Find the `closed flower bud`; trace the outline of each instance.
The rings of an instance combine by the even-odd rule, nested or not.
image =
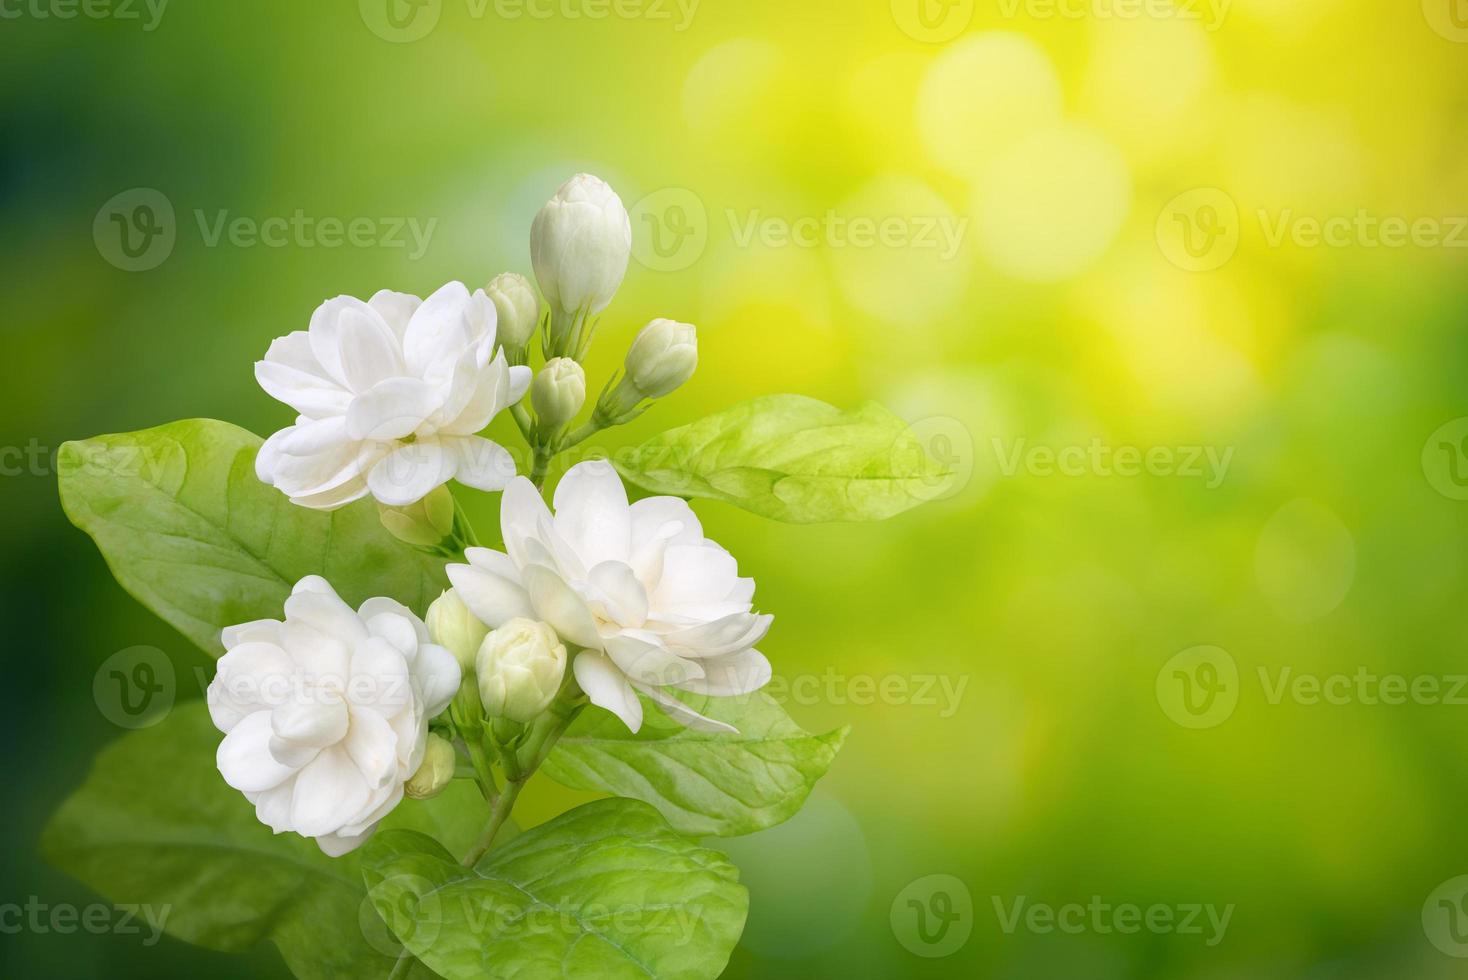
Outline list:
[[[625,275],[631,251],[631,221],[619,197],[602,179],[581,173],[565,183],[534,219],[531,235],[531,254],[535,275],[548,302],[561,313],[585,316],[598,314],[610,303]]]
[[[539,300],[529,280],[517,273],[503,273],[492,280],[484,290],[497,310],[497,340],[506,349],[507,357],[524,350],[537,327],[540,313]]]
[[[563,426],[578,414],[585,402],[586,396],[586,380],[583,368],[574,360],[565,356],[549,360],[536,375],[531,386],[531,400],[539,422],[548,429],[555,430]]]
[[[426,799],[436,796],[444,790],[454,777],[456,766],[456,754],[452,744],[439,735],[430,733],[427,738],[423,760],[415,774],[405,784],[404,791],[407,796],[414,799]]]
[[[453,654],[466,675],[474,669],[477,652],[489,630],[487,626],[477,619],[460,599],[453,589],[449,589],[430,605],[425,620],[431,638],[434,643],[447,649]]]
[[[626,357],[625,364],[628,379],[645,398],[660,398],[672,392],[691,378],[697,366],[698,356],[696,330],[694,326],[667,319],[656,319],[643,328],[634,340]]]
[[[454,500],[447,486],[440,485],[416,503],[400,507],[378,504],[382,524],[395,538],[407,544],[422,548],[434,548],[452,533],[454,526]]]
[[[552,703],[562,682],[567,660],[567,651],[552,628],[544,623],[516,617],[488,635],[479,649],[477,658],[478,686],[485,714],[491,718],[505,718],[521,724],[529,724]]]

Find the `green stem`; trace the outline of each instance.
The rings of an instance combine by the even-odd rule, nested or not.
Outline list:
[[[397,980],[402,977],[406,976],[408,970],[411,966],[415,959],[412,953],[405,946],[388,976],[388,980]]]
[[[494,839],[507,819],[524,784],[523,780],[519,781],[512,780],[495,800],[490,816],[478,839],[461,861],[463,867],[473,867],[489,851]]]
[[[531,443],[533,424],[529,412],[525,407],[522,401],[511,406],[510,411],[523,437],[527,443]]]
[[[480,738],[472,738],[466,737],[465,742],[479,783],[486,800],[492,802],[499,791],[492,769],[490,761]]]

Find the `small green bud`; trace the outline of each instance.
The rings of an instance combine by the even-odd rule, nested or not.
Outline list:
[[[454,527],[454,503],[452,495],[447,486],[440,485],[418,502],[402,507],[393,507],[379,504],[380,519],[384,527],[398,540],[415,547],[432,548],[439,545],[452,534]]]
[[[511,620],[485,638],[477,656],[478,687],[485,714],[491,718],[504,718],[527,725],[544,711],[556,697],[566,669],[567,651],[552,628],[544,623],[518,618]]]
[[[406,795],[414,799],[426,799],[436,796],[444,790],[454,777],[457,762],[455,750],[450,742],[437,734],[430,733],[427,738],[423,759],[417,771],[406,783],[404,789]]]
[[[632,343],[625,360],[627,379],[644,398],[654,399],[666,396],[689,380],[695,371],[698,361],[697,334],[694,326],[667,319],[656,319],[642,329]]]
[[[558,357],[548,361],[536,375],[531,387],[531,401],[537,417],[542,426],[552,431],[560,429],[580,412],[586,397],[586,380],[584,370],[579,363],[569,357]]]
[[[523,354],[538,325],[540,317],[540,300],[527,278],[517,273],[504,273],[491,280],[484,290],[494,304],[497,314],[497,340],[505,348],[507,357],[513,363],[524,364]]]
[[[433,642],[449,650],[455,656],[465,674],[474,669],[477,652],[489,630],[487,626],[477,619],[457,595],[453,589],[449,589],[430,605],[425,620]]]

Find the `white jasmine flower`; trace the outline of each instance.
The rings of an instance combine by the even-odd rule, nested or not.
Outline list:
[[[770,680],[770,664],[754,647],[767,632],[773,618],[752,613],[753,579],[739,577],[735,558],[704,536],[700,523],[684,500],[657,496],[630,505],[619,475],[605,462],[584,462],[570,469],[556,489],[554,517],[530,481],[517,477],[505,490],[500,508],[505,553],[477,547],[466,552],[469,564],[446,568],[459,597],[476,616],[495,629],[519,617],[549,623],[566,642],[584,648],[574,659],[575,677],[592,702],[615,713],[635,732],[643,722],[639,691],[687,726],[708,731],[734,731],[730,726],[702,717],[663,688],[716,696],[742,695],[758,689]]]
[[[477,435],[498,413],[524,396],[532,375],[528,367],[510,367],[496,345],[496,307],[481,289],[471,295],[463,284],[454,281],[425,299],[382,290],[366,302],[345,295],[328,301],[314,312],[309,328],[277,339],[256,367],[256,378],[267,393],[301,413],[295,425],[271,435],[258,454],[255,468],[261,480],[282,490],[294,503],[317,509],[334,509],[370,494],[387,506],[407,506],[451,479],[486,491],[499,490],[514,476],[514,461],[503,447]]]
[[[404,786],[423,763],[429,720],[447,706],[459,687],[461,671],[451,652],[430,643],[426,625],[404,606],[389,598],[371,598],[354,612],[321,577],[302,578],[285,604],[284,621],[262,620],[224,629],[222,638],[227,651],[206,694],[212,721],[226,735],[217,752],[217,765],[226,782],[255,805],[257,817],[276,833],[292,832],[315,839],[323,851],[335,857],[359,846],[403,797]]]
[[[565,314],[594,316],[608,306],[624,279],[631,252],[631,223],[622,201],[607,183],[592,175],[578,174],[563,184],[532,222],[531,253],[534,272],[548,303]]]

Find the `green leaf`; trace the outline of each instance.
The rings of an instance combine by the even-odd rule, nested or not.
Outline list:
[[[114,903],[146,905],[165,912],[164,931],[181,940],[220,951],[240,952],[266,939],[275,943],[290,969],[299,977],[385,976],[394,964],[398,947],[368,901],[356,853],[335,859],[325,856],[314,842],[292,834],[275,835],[256,819],[253,806],[221,780],[214,763],[220,738],[201,701],[178,706],[161,724],[129,734],[100,753],[84,785],[63,803],[44,831],[41,846],[46,859]],[[443,834],[448,845],[466,851],[488,811],[471,782],[455,781],[449,792],[431,801],[404,801],[381,826],[416,827]]]
[[[881,520],[944,494],[954,476],[930,456],[905,422],[874,403],[847,414],[821,401],[795,395],[776,395],[753,400],[664,433],[612,461],[625,478],[654,493],[721,500],[768,518],[794,523]]]
[[[719,977],[742,931],[749,899],[734,866],[722,855],[676,835],[652,808],[630,800],[603,800],[576,808],[496,849],[469,870],[430,838],[408,831],[380,832],[364,847],[363,870],[373,902],[404,943],[432,969],[447,978],[595,977],[604,980],[624,977],[690,980]]]
[[[213,656],[222,654],[218,633],[223,627],[262,618],[278,618],[292,586],[305,575],[322,574],[353,607],[373,596],[392,596],[422,613],[446,585],[442,562],[399,543],[382,528],[374,502],[365,500],[328,514],[293,505],[284,494],[258,481],[253,460],[262,440],[245,430],[214,420],[187,420],[144,431],[65,443],[59,455],[61,501],[70,521],[93,537],[118,582],[133,596]]]
[[[819,735],[804,732],[768,694],[756,693],[744,697],[706,698],[694,706],[704,715],[737,727],[738,735],[696,732],[671,722],[644,701],[645,722],[640,732],[633,735],[615,715],[597,709],[584,712],[561,739],[541,770],[559,782],[573,788],[636,798],[654,805],[678,831],[694,835],[737,836],[768,828],[793,816],[804,803],[813,786],[827,772],[850,729],[844,728]]]

